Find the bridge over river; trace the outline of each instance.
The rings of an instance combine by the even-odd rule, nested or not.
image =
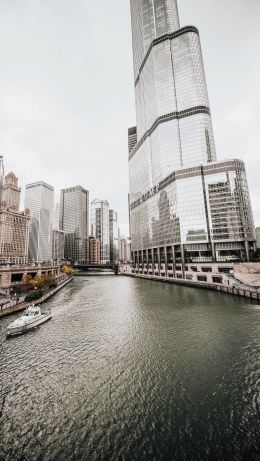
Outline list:
[[[95,265],[87,264],[85,265],[75,265],[73,266],[76,271],[75,275],[78,276],[86,274],[89,275],[118,275],[119,271],[119,264],[103,264]]]

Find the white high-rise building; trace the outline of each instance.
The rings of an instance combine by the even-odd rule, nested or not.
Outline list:
[[[131,260],[131,243],[130,239],[123,237],[121,239],[120,237],[119,248],[119,256],[120,262],[126,264],[130,262]]]
[[[53,218],[53,229],[58,230],[59,230],[60,222],[60,205],[61,204],[57,203],[54,205]]]
[[[65,241],[65,232],[60,230],[54,229],[52,232],[52,259],[55,261],[59,261],[64,259]]]
[[[54,188],[42,181],[39,182],[28,184],[25,191],[25,208],[30,210],[31,221],[30,224],[29,247],[28,257],[29,261],[46,261],[52,259],[52,230],[53,216],[54,194]]]

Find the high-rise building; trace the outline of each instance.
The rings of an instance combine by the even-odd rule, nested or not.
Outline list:
[[[89,227],[89,192],[81,186],[77,186],[61,190],[60,199],[60,230],[65,231],[65,259],[69,260],[73,263],[84,264],[88,264],[88,249]]]
[[[28,252],[29,261],[48,261],[52,259],[52,229],[53,215],[54,193],[54,188],[42,181],[41,181],[26,185],[25,196],[25,207],[30,210],[31,217],[29,237],[29,254]]]
[[[256,245],[258,250],[260,250],[260,227],[257,227],[256,230]]]
[[[116,263],[114,262],[118,261],[119,255],[119,231],[118,220],[118,216],[117,212],[110,208],[109,213],[109,228],[110,248],[110,262],[112,263]]]
[[[131,0],[131,5],[137,126],[128,131],[130,189],[129,194],[130,223],[133,259],[137,270],[160,273],[161,264],[178,261],[182,263],[183,275],[185,263],[195,261],[247,261],[253,258],[255,247],[255,237],[252,213],[244,164],[241,160],[217,161],[205,75],[198,29],[193,26],[180,27],[176,0]]]
[[[110,250],[109,227],[109,205],[108,201],[95,199],[95,200],[91,202],[91,235],[100,241],[100,258],[101,264],[105,264],[110,262]]]
[[[28,259],[29,224],[29,209],[24,212],[19,212],[20,200],[20,193],[21,191],[18,185],[18,179],[12,171],[5,177],[1,187],[1,195],[2,199],[0,205],[0,263],[26,264]]]
[[[128,129],[128,149],[129,153],[130,153],[137,143],[137,131],[136,127],[133,127]]]
[[[56,261],[60,261],[64,259],[65,243],[65,232],[55,229],[52,232],[52,259]]]
[[[97,239],[91,236],[89,238],[89,261],[90,265],[99,265],[100,263],[100,241]]]
[[[131,260],[131,243],[130,239],[126,238],[122,237],[124,238],[120,238],[119,247],[119,256],[120,262],[126,264],[130,262]]]
[[[53,218],[53,229],[58,230],[59,230],[60,220],[60,205],[61,204],[57,203],[54,205]]]

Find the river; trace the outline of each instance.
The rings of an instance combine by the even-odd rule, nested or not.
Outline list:
[[[33,460],[50,461],[70,460],[103,461],[239,460],[257,460],[260,455],[259,427],[260,383],[260,306],[245,299],[209,291],[120,276],[77,277],[46,304],[52,309],[53,320],[22,336],[5,340],[6,327],[17,315],[0,320],[1,367],[0,432],[0,459],[6,461]]]

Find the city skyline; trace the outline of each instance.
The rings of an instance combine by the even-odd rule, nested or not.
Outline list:
[[[128,220],[127,193],[128,188],[126,126],[135,126],[131,41],[129,19],[130,15],[128,2],[114,1],[112,7],[103,2],[94,7],[82,1],[72,11],[69,2],[63,2],[64,8],[60,11],[59,2],[43,5],[36,1],[33,5],[25,2],[23,11],[3,1],[5,24],[1,25],[1,33],[5,35],[0,52],[2,69],[1,84],[4,90],[0,100],[2,127],[0,138],[0,151],[5,157],[6,171],[15,171],[19,178],[23,191],[26,183],[42,180],[54,185],[58,197],[59,189],[79,184],[91,191],[91,200],[96,197],[107,199],[119,213],[121,233],[127,234]],[[209,92],[209,96],[219,161],[225,158],[240,158],[246,162],[249,186],[256,226],[260,224],[260,206],[258,202],[257,171],[260,165],[256,132],[259,107],[257,85],[259,70],[257,62],[254,58],[258,51],[259,43],[256,25],[259,2],[252,1],[249,9],[246,1],[232,1],[227,5],[222,0],[215,6],[201,0],[194,6],[186,0],[178,2],[182,24],[195,24],[200,28]],[[112,18],[113,7],[117,9],[123,21],[111,33],[107,44],[100,38],[93,40],[99,14],[105,30]],[[77,28],[78,36],[70,42],[64,34],[69,20],[72,30]],[[36,45],[43,53],[52,47],[53,57],[41,59],[41,53],[36,52]],[[103,46],[110,48],[112,65],[108,65],[107,53],[99,54]],[[107,76],[105,83],[102,71],[95,84],[96,74],[106,67]],[[90,27],[79,27],[84,14]],[[71,168],[72,159],[83,167],[79,169]],[[59,20],[59,39],[55,34],[55,23]],[[113,175],[107,175],[108,169],[113,170],[113,164],[118,165]],[[238,33],[243,24],[245,33],[241,39]],[[19,28],[21,14],[26,29]],[[15,27],[18,25],[19,43],[16,39]],[[71,69],[66,77],[64,70],[71,64]],[[43,32],[50,26],[50,37]],[[54,18],[53,26],[49,25],[50,16]],[[243,55],[243,66],[237,48]],[[41,29],[37,29],[41,13]],[[95,44],[92,53],[89,41]],[[123,58],[118,66],[118,54]],[[35,44],[30,41],[33,32]],[[225,18],[221,15],[225,5]],[[101,130],[105,136],[97,135]],[[224,46],[229,37],[228,47]],[[55,62],[55,56],[60,58]]]

